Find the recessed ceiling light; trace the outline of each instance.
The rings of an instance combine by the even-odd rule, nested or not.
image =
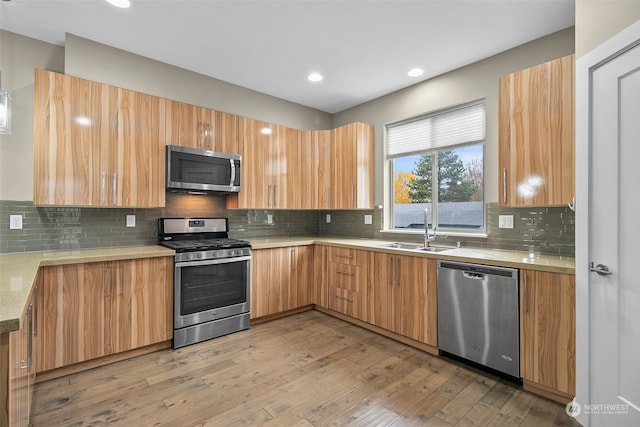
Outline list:
[[[267,135],[272,134],[272,129],[268,127],[263,127],[260,132],[263,134]]]
[[[318,82],[322,80],[323,80],[323,76],[320,74],[315,72],[308,75],[308,80],[314,82]]]
[[[130,0],[105,0],[109,3],[114,6],[121,8],[126,8],[130,7]]]
[[[408,72],[408,76],[413,77],[417,77],[422,75],[424,71],[422,69],[418,68],[413,68]]]

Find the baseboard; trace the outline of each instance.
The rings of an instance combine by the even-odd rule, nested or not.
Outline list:
[[[42,372],[36,374],[36,383],[43,382],[86,370],[124,360],[138,356],[166,349],[172,347],[172,340],[168,340],[162,342],[139,348],[78,363]]]

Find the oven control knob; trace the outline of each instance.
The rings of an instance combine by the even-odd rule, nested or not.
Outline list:
[[[190,260],[192,259],[192,255],[191,253],[187,253],[186,256],[187,259]]]

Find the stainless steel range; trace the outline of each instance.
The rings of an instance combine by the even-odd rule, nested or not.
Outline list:
[[[174,334],[173,347],[178,348],[249,328],[250,320],[250,282],[251,248],[249,242],[241,240],[228,238],[228,220],[224,218],[160,218],[159,223],[159,236],[160,244],[175,250],[174,299]]]

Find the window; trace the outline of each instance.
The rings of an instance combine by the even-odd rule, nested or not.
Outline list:
[[[388,205],[391,211],[391,229],[395,230],[416,228],[423,229],[426,209],[428,226],[452,232],[480,233],[484,230],[483,168],[486,121],[485,101],[482,100],[393,124],[387,125],[387,154],[391,179],[390,188],[391,201]]]

